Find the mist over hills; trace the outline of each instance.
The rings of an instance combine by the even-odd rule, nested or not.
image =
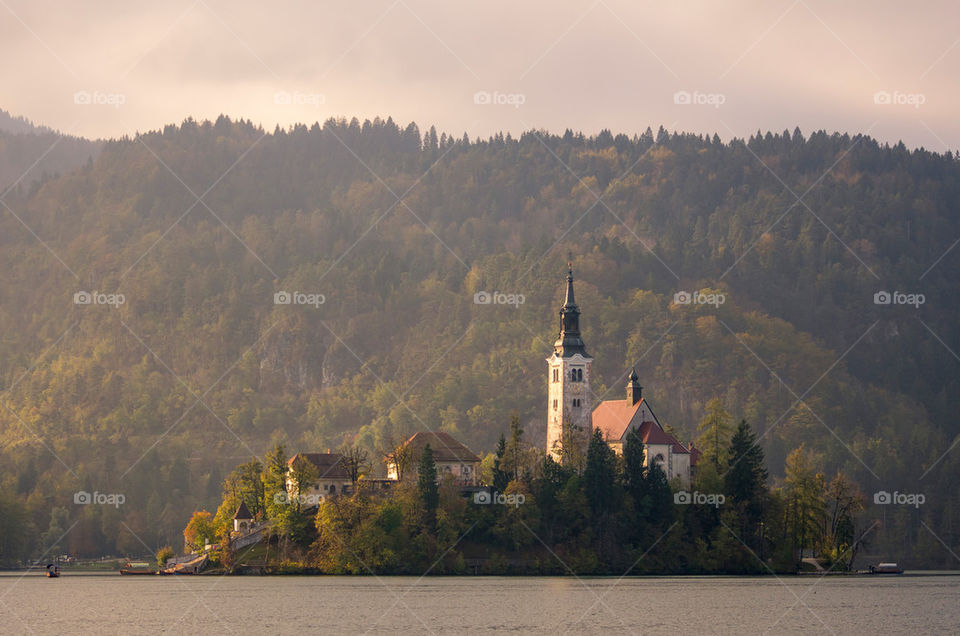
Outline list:
[[[572,259],[587,348],[595,358],[596,397],[621,397],[626,371],[634,365],[660,418],[684,440],[691,439],[708,400],[719,395],[736,418],[746,418],[761,435],[771,473],[781,475],[785,455],[802,443],[818,452],[824,471],[845,470],[865,491],[921,488],[936,505],[888,514],[878,542],[910,544],[917,560],[941,558],[915,524],[917,515],[953,546],[960,540],[959,457],[950,450],[958,437],[958,254],[950,248],[960,236],[960,165],[956,156],[881,144],[866,136],[788,131],[724,143],[714,137],[650,131],[642,136],[529,133],[473,141],[387,120],[338,120],[271,131],[224,117],[100,143],[66,137],[7,195],[0,223],[0,388],[0,484],[22,502],[31,528],[47,531],[52,507],[67,505],[76,489],[126,493],[123,509],[75,508],[69,551],[79,554],[138,552],[142,546],[123,526],[159,544],[176,542],[192,510],[215,505],[224,471],[281,438],[294,450],[317,450],[357,442],[378,456],[390,441],[424,429],[446,430],[478,452],[489,452],[515,412],[535,440],[544,438],[546,400],[544,359],[553,344],[566,260]],[[0,183],[12,185],[57,138],[52,131],[34,128],[0,133]],[[725,296],[722,305],[676,303],[674,294],[701,290]],[[480,291],[523,295],[517,305],[475,304]],[[323,295],[322,304],[274,304],[276,292]],[[123,295],[116,305],[74,304],[77,292]],[[914,304],[875,304],[876,293],[913,294]]]
[[[37,125],[22,116],[14,116],[0,108],[0,190],[17,185],[28,187],[53,175],[62,174],[82,165],[96,156],[102,143],[68,135],[42,125]]]

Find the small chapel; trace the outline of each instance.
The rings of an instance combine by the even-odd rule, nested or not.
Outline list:
[[[584,448],[590,434],[598,429],[612,450],[619,455],[631,430],[638,429],[643,443],[646,465],[656,462],[664,472],[668,480],[678,479],[682,484],[689,484],[699,453],[692,445],[685,446],[664,429],[642,391],[636,371],[631,369],[626,387],[626,400],[605,400],[594,406],[590,383],[593,358],[588,354],[579,327],[580,311],[575,300],[572,266],[568,270],[564,303],[560,310],[560,331],[554,346],[554,351],[546,360],[548,369],[547,453],[556,461],[564,463],[569,454],[564,452],[564,445],[576,445]]]

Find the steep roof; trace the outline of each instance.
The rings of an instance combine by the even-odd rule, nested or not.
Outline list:
[[[659,427],[657,423],[651,421],[647,421],[642,423],[639,429],[642,440],[646,444],[667,445],[671,446],[673,454],[689,454],[689,451],[674,437]]]
[[[479,462],[480,458],[467,447],[445,432],[418,432],[404,442],[404,446],[411,450],[412,457],[416,460],[420,457],[424,448],[429,444],[433,453],[435,462],[462,462],[466,463]]]
[[[245,502],[241,502],[241,503],[232,519],[242,520],[253,519],[253,517],[248,508]]]
[[[670,445],[674,454],[689,454],[689,450],[673,436],[665,431],[657,422],[648,420],[641,422],[636,421],[640,415],[641,405],[645,405],[645,399],[641,398],[638,402],[632,404],[630,400],[610,400],[602,402],[595,408],[592,414],[592,420],[593,428],[601,431],[605,439],[615,441],[624,440],[629,428],[632,424],[638,428],[644,444]],[[649,404],[646,409],[651,413]]]
[[[296,458],[301,457],[309,461],[318,469],[319,479],[350,480],[350,475],[343,456],[339,453],[298,453],[288,460],[288,466],[292,466]]]
[[[561,319],[560,330],[554,346],[554,356],[566,358],[572,357],[578,354],[586,358],[591,358],[586,351],[585,345],[580,333],[579,322],[580,311],[575,300],[573,282],[572,265],[568,264],[568,272],[565,298],[564,303],[559,313]]]
[[[636,416],[644,400],[642,399],[633,404],[628,400],[610,400],[601,402],[594,410],[592,414],[593,429],[599,429],[607,440],[622,440],[628,427]]]

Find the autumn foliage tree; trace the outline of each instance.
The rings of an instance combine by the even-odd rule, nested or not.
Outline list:
[[[217,531],[211,513],[205,510],[195,511],[183,531],[184,542],[188,550],[202,550],[207,543],[213,543],[217,536]]]

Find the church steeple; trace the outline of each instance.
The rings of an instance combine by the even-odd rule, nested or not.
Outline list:
[[[575,300],[572,267],[568,264],[565,299],[560,311],[560,331],[554,346],[554,351],[546,360],[548,366],[547,451],[554,460],[563,463],[575,460],[586,448],[592,429],[592,393],[590,389],[592,359],[586,351],[579,329],[579,318],[580,312]]]
[[[580,312],[575,300],[573,282],[572,265],[568,262],[568,271],[565,301],[559,313],[560,317],[560,332],[554,346],[556,355],[563,357],[569,357],[578,353],[584,356],[588,355],[585,349],[585,345],[581,337],[579,327],[579,320]]]
[[[639,402],[642,396],[642,388],[639,384],[638,379],[635,369],[631,369],[631,371],[626,389],[627,399],[631,406]]]

